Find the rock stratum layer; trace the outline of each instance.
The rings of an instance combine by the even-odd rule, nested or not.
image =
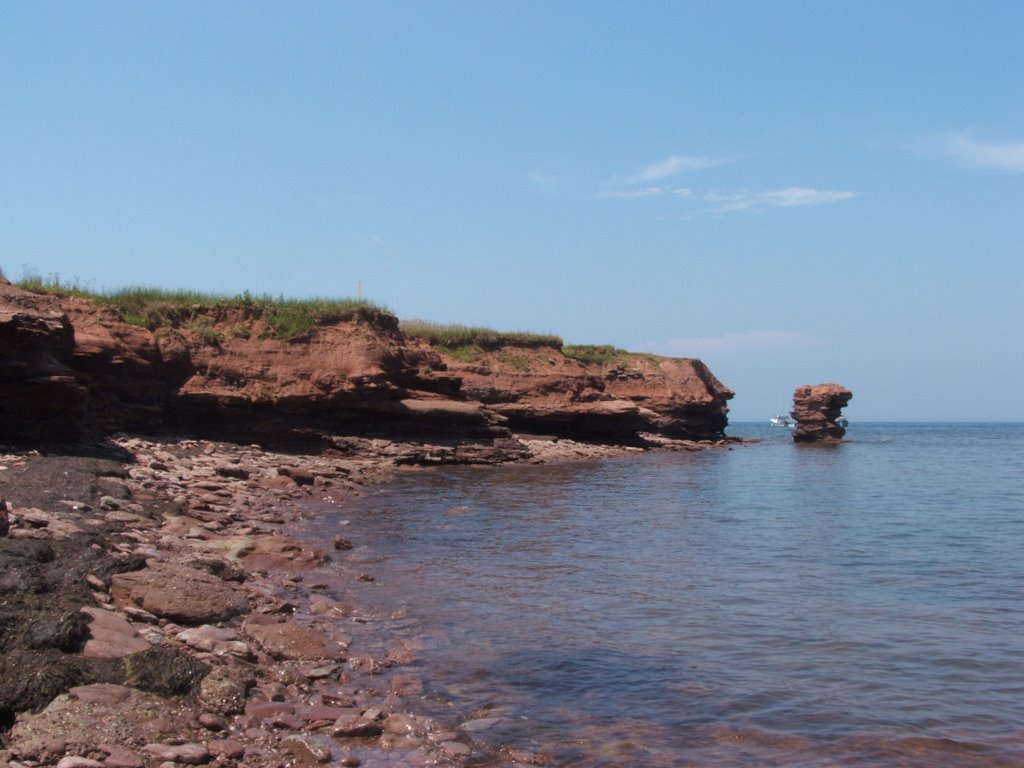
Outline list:
[[[367,307],[314,327],[299,338],[279,339],[252,306],[193,308],[188,321],[150,329],[126,323],[118,312],[85,299],[27,292],[4,281],[0,283],[0,434],[4,440],[65,440],[124,431],[139,433],[176,432],[221,439],[331,442],[331,435],[372,435],[488,441],[525,433],[620,443],[658,439],[708,440],[723,437],[731,393],[700,360],[621,353],[603,362],[584,363],[570,357],[556,343],[508,342],[477,349],[470,359],[405,335],[394,315]]]
[[[852,398],[852,391],[840,385],[831,383],[826,383],[810,386],[806,385],[797,387],[794,393],[794,403],[791,415],[797,423],[792,435],[795,442],[811,443],[815,442],[824,443],[836,442],[842,439],[845,434],[845,428],[837,423],[842,410]]]

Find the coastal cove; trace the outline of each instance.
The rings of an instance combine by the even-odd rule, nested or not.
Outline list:
[[[390,483],[315,508],[305,534],[321,541],[341,532],[356,547],[330,567],[339,569],[333,585],[390,620],[417,651],[411,670],[422,686],[425,712],[467,725],[483,744],[550,756],[552,764],[570,766],[951,766],[1011,766],[1024,760],[1018,705],[1024,686],[1024,573],[1018,555],[1024,540],[1019,479],[1024,471],[1024,424],[865,424],[857,423],[840,446],[818,449],[792,445],[785,431],[748,423],[731,426],[730,434],[759,442],[694,453],[657,453],[552,465],[441,469],[399,476]]]

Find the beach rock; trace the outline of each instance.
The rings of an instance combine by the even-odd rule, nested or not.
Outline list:
[[[222,716],[208,712],[204,712],[199,715],[198,720],[199,724],[208,730],[216,732],[227,730],[228,726],[227,722]]]
[[[81,756],[75,755],[71,755],[61,758],[57,763],[56,768],[103,768],[104,764],[102,762]]]
[[[357,713],[340,717],[330,728],[331,734],[336,737],[347,738],[377,736],[383,734],[383,726],[376,720]]]
[[[250,674],[240,669],[218,666],[203,678],[199,684],[198,697],[201,703],[217,714],[226,716],[242,713],[245,709],[248,692],[253,686],[255,682]]]
[[[810,386],[806,385],[797,387],[794,393],[794,401],[791,413],[797,424],[793,432],[793,441],[801,443],[835,443],[841,440],[845,434],[845,428],[836,423],[841,414],[841,410],[852,398],[852,392],[841,385],[829,383]]]
[[[317,734],[298,734],[285,737],[281,743],[282,750],[291,756],[297,763],[306,765],[329,762],[331,758],[331,748],[336,745],[328,737]]]
[[[82,607],[81,612],[91,618],[87,628],[90,637],[85,643],[82,653],[86,657],[109,658],[119,658],[150,648],[150,644],[141,638],[133,626],[123,617],[111,611],[92,607]]]
[[[193,692],[210,670],[209,666],[192,656],[177,649],[153,646],[125,657],[125,680],[127,685],[164,696],[182,695]]]
[[[218,739],[210,740],[207,744],[207,749],[212,756],[233,760],[241,759],[245,754],[245,746],[240,740],[230,739]]]
[[[197,743],[185,743],[183,744],[148,744],[142,747],[142,751],[158,760],[191,765],[199,765],[209,762],[212,756],[204,745]]]
[[[99,744],[97,749],[107,755],[103,761],[104,768],[144,768],[145,763],[142,757],[133,750],[121,745],[113,744]]]
[[[243,625],[243,631],[257,643],[266,653],[275,658],[285,660],[316,660],[321,659],[344,660],[346,656],[345,647],[319,630],[287,621],[279,622],[275,617],[257,616],[246,621]]]
[[[226,620],[249,611],[250,606],[247,600],[235,587],[204,571],[168,563],[158,563],[139,571],[115,574],[111,578],[111,594],[118,604],[138,606],[156,616],[189,626],[205,624]]]

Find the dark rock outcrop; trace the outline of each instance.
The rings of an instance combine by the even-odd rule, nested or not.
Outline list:
[[[794,402],[791,414],[797,423],[792,435],[795,442],[808,443],[834,443],[842,439],[845,434],[845,428],[837,423],[843,409],[852,397],[851,391],[837,384],[825,383],[811,386],[806,385],[797,387],[794,393]]]
[[[75,341],[72,326],[57,298],[22,291],[0,277],[0,439],[13,440],[29,438],[60,439],[77,437],[85,421],[88,393],[84,376],[71,367]]]

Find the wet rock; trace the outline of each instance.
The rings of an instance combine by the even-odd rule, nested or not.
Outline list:
[[[482,718],[476,718],[462,723],[462,729],[470,732],[476,732],[490,729],[499,723],[501,719],[497,717],[484,717]]]
[[[244,622],[243,631],[250,637],[266,652],[277,659],[296,660],[307,660],[322,659],[343,660],[345,656],[345,648],[319,630],[287,621],[278,623],[274,617],[258,616]]]
[[[245,716],[260,719],[271,718],[278,715],[285,714],[292,714],[296,711],[294,705],[286,702],[272,701],[263,701],[251,700],[245,704]]]
[[[323,704],[315,704],[302,708],[298,712],[308,723],[330,723],[335,721],[340,717],[348,713],[345,708]]]
[[[455,741],[446,741],[440,743],[440,746],[443,751],[450,756],[457,757],[467,756],[467,755],[471,754],[471,748],[467,745],[461,742]]]
[[[349,540],[339,535],[334,537],[333,542],[333,549],[340,551],[344,551],[353,549],[353,543]]]
[[[420,719],[408,714],[398,713],[393,713],[385,719],[383,727],[385,732],[390,734],[399,736],[422,735],[426,733],[426,728],[424,724]]]
[[[390,685],[392,693],[400,697],[417,696],[423,692],[423,683],[420,678],[412,675],[404,674],[399,674],[392,677]]]
[[[292,735],[285,738],[281,743],[282,750],[293,757],[297,762],[306,764],[327,763],[331,758],[331,750],[333,743],[325,737],[315,734],[305,734],[301,735]]]
[[[376,720],[357,713],[339,718],[330,729],[333,736],[343,738],[377,736],[383,733],[383,726]]]

